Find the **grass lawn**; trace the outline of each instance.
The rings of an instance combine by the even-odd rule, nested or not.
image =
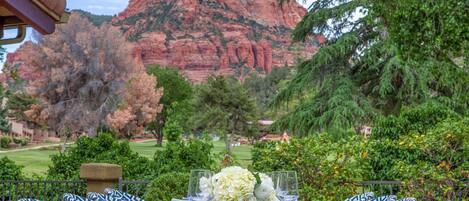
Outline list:
[[[7,153],[0,154],[0,158],[6,156],[10,159],[14,161],[18,164],[24,166],[24,172],[27,176],[31,176],[35,174],[42,176],[47,172],[48,167],[51,163],[49,156],[54,154],[58,154],[60,150],[51,150],[41,149],[39,150],[30,150]],[[155,146],[155,141],[148,141],[144,142],[130,142],[131,149],[137,152],[141,155],[149,158],[153,158],[155,151],[159,149],[164,149]],[[235,159],[239,162],[241,166],[247,167],[251,162],[251,146],[247,145],[241,145],[243,146],[233,148],[233,152],[235,156]],[[214,142],[214,153],[217,154],[224,150],[224,144],[221,140],[217,142]]]
[[[58,154],[60,150],[28,150],[26,151],[21,151],[8,153],[4,153],[0,154],[0,158],[6,156],[10,159],[16,162],[16,164],[24,166],[23,172],[28,176],[32,176],[33,174],[44,175],[46,174],[48,167],[51,162],[49,156],[54,154]]]
[[[163,149],[163,148],[155,146],[156,141],[146,141],[144,142],[137,143],[131,142],[130,144],[131,148],[142,156],[148,157],[149,158],[153,158],[155,151],[159,149]],[[251,164],[251,146],[249,145],[241,145],[243,146],[235,147],[234,146],[233,151],[235,159],[239,162],[241,166],[246,167]],[[224,142],[220,141],[216,141],[218,142],[214,142],[214,148],[213,152],[216,154],[222,153],[225,147],[225,146]]]

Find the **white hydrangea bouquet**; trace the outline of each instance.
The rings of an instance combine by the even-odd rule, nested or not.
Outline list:
[[[236,166],[223,168],[218,174],[216,174],[211,178],[200,178],[200,190],[205,194],[213,198],[212,201],[279,201],[276,195],[273,182],[271,178],[265,174],[259,173],[253,173],[246,169]]]

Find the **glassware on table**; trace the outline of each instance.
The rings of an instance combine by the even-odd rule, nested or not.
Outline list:
[[[210,179],[213,175],[212,171],[199,169],[197,170],[191,170],[190,175],[188,191],[188,199],[192,201],[208,201],[211,199],[209,194],[202,192],[201,188],[200,187],[200,180],[203,178]]]
[[[276,191],[276,193],[278,197],[281,201],[297,201],[299,197],[298,190],[298,182],[297,173],[294,171],[279,171],[274,173],[273,174],[273,179]]]

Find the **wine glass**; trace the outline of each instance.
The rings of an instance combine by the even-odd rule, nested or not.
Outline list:
[[[211,171],[207,170],[198,169],[196,170],[191,170],[190,175],[188,191],[188,199],[192,201],[209,201],[211,196],[207,193],[202,191],[200,187],[200,183],[201,179],[206,179],[210,180],[213,174]]]
[[[280,200],[285,201],[297,201],[299,197],[298,190],[298,182],[297,173],[294,171],[280,171],[282,172],[277,172],[275,176],[276,184],[276,193]]]

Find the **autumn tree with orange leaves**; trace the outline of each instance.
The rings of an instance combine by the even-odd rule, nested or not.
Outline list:
[[[144,72],[140,72],[130,79],[123,93],[123,100],[120,108],[113,113],[108,115],[106,119],[107,125],[113,130],[119,133],[123,137],[129,139],[136,134],[141,134],[144,130],[144,126],[154,120],[158,113],[162,111],[164,105],[160,104],[160,100],[163,94],[163,88],[155,89],[157,82],[156,77],[149,75]]]

